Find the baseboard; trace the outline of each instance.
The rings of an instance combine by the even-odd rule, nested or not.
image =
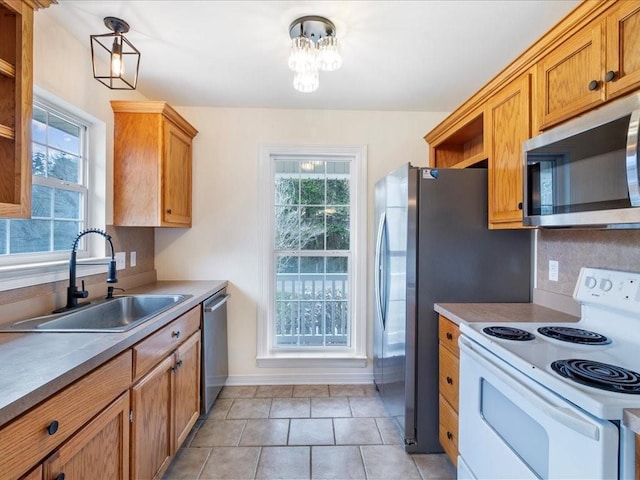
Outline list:
[[[231,386],[258,385],[296,385],[319,384],[331,385],[342,384],[373,384],[373,377],[372,373],[342,374],[338,373],[328,374],[317,373],[319,374],[282,374],[260,375],[231,375],[227,378],[226,385]]]

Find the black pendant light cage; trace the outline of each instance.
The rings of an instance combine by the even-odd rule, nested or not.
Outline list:
[[[93,73],[94,78],[109,88],[115,90],[134,90],[137,85],[140,60],[141,55],[138,50],[123,34],[129,31],[129,25],[123,20],[113,17],[106,17],[103,22],[113,33],[90,35]]]

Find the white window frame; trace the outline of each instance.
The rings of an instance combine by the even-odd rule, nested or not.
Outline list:
[[[366,303],[367,269],[367,241],[366,237],[367,201],[366,146],[284,146],[261,146],[260,151],[259,201],[260,235],[262,242],[261,266],[262,296],[259,306],[257,333],[257,366],[262,367],[316,366],[331,367],[366,367],[366,349],[367,307]],[[351,211],[350,226],[351,248],[350,303],[350,346],[275,348],[274,336],[275,285],[274,278],[274,212],[275,160],[287,157],[298,159],[308,157],[316,160],[322,157],[338,158],[350,162],[350,205]]]
[[[82,173],[87,191],[85,202],[85,228],[92,227],[104,229],[106,224],[105,204],[106,190],[106,126],[104,122],[90,115],[71,104],[34,85],[34,103],[46,109],[50,109],[57,115],[82,123],[86,128]],[[0,256],[0,291],[8,290],[68,279],[69,251],[30,253]],[[106,250],[104,239],[94,236],[85,236],[83,248],[78,251],[78,264],[87,263],[106,262],[105,254]],[[107,264],[86,266],[78,268],[78,277],[107,272]],[[47,180],[36,178],[33,183],[51,186]]]

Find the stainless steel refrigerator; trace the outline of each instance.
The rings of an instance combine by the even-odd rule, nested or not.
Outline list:
[[[374,274],[375,303],[374,352],[374,381],[388,412],[396,421],[402,433],[406,451],[414,453],[434,453],[443,451],[438,439],[438,317],[433,303],[498,302],[529,302],[531,286],[531,253],[532,233],[527,230],[488,230],[487,203],[487,170],[483,168],[457,169],[424,169],[405,164],[376,183],[375,192],[376,224],[377,229]]]

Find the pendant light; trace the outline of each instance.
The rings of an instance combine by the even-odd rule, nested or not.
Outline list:
[[[116,90],[132,90],[136,88],[137,84],[140,59],[140,53],[124,35],[131,29],[125,20],[114,17],[104,17],[104,25],[113,32],[111,33],[90,36],[93,71],[93,77],[109,88]]]

